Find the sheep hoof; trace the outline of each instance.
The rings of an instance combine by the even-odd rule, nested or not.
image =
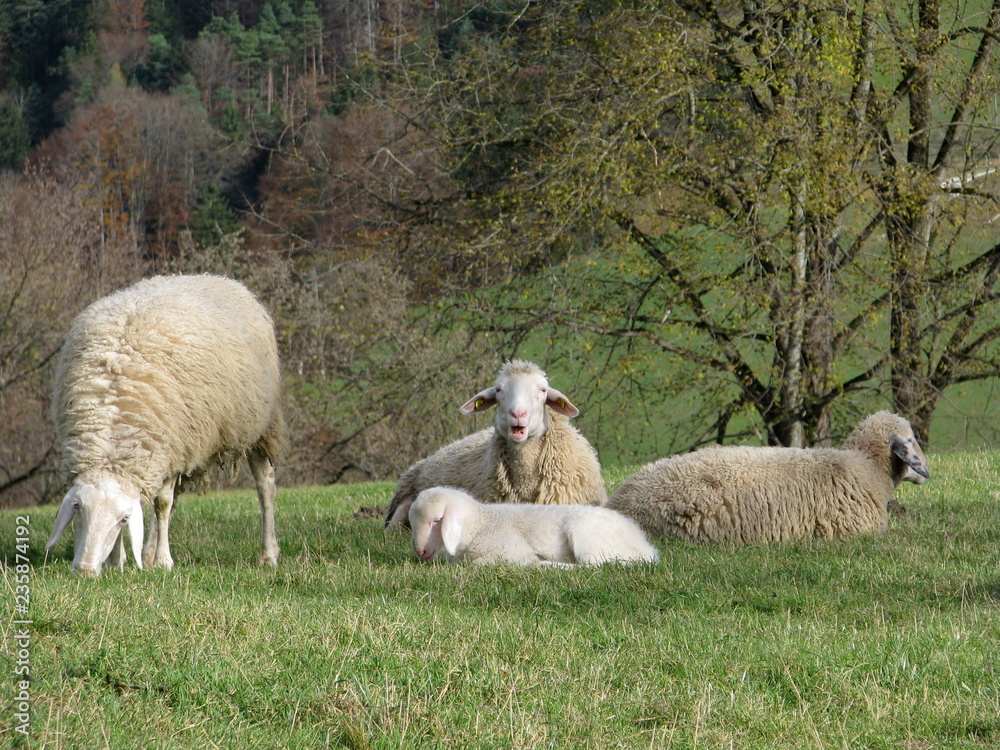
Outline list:
[[[890,499],[887,504],[887,509],[890,514],[902,516],[908,514],[908,509],[903,505],[894,499]]]
[[[259,560],[260,564],[275,567],[277,566],[278,558],[278,554],[269,555],[265,553],[260,556]]]

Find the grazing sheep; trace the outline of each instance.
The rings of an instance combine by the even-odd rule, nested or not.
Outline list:
[[[407,525],[407,511],[421,490],[436,486],[450,486],[463,489],[485,502],[553,504],[605,504],[607,496],[596,453],[590,444],[567,420],[580,412],[564,394],[549,385],[544,372],[532,363],[514,359],[503,366],[493,386],[480,392],[459,408],[464,415],[483,411],[497,405],[495,425],[454,442],[415,464],[402,475],[386,515],[386,526]]]
[[[72,483],[60,506],[47,547],[52,547],[72,519],[77,518],[73,569],[85,575],[97,575],[109,555],[113,566],[124,567],[125,528],[138,566],[172,568],[168,529],[177,491],[218,464],[233,466],[245,456],[255,480],[262,517],[262,562],[276,564],[279,552],[274,526],[274,466],[284,441],[284,424],[279,404],[280,373],[273,323],[268,313],[244,286],[228,278],[206,275],[153,277],[92,303],[74,320],[57,362],[52,410],[62,451],[62,469]],[[153,501],[155,514],[141,558],[142,501]]]
[[[926,461],[907,420],[884,410],[864,419],[844,442],[843,449],[759,447],[709,447],[687,454],[661,459],[638,470],[613,493],[608,506],[636,519],[650,535],[676,537],[696,541],[748,544],[811,538],[841,539],[865,532],[884,531],[887,527],[887,504],[896,485],[903,480],[921,484],[929,477]]]
[[[636,522],[604,507],[581,505],[481,504],[464,491],[448,487],[434,487],[421,492],[409,508],[412,548],[420,559],[431,560],[441,551],[449,561],[483,563],[503,562],[525,566],[553,565],[570,568],[573,564],[598,565],[609,562],[658,562],[659,555]]]

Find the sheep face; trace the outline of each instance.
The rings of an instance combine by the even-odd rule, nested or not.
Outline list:
[[[459,410],[465,414],[484,411],[493,405],[497,406],[496,431],[514,443],[520,443],[543,436],[547,428],[547,407],[568,417],[574,417],[580,413],[564,394],[549,385],[544,372],[531,363],[514,360],[502,369],[493,387],[483,390],[463,405]]]
[[[130,496],[115,479],[105,478],[94,484],[76,483],[65,496],[58,512],[52,533],[46,547],[51,549],[70,522],[75,519],[75,538],[73,571],[87,577],[99,575],[104,562],[110,555],[120,536],[127,533],[134,557],[141,569],[141,551],[143,528],[142,508],[139,498]]]
[[[891,452],[897,460],[893,460],[893,480],[894,486],[903,481],[908,481],[918,485],[923,484],[929,477],[929,471],[925,457],[916,439],[911,432],[909,436],[895,437],[891,440],[890,447]]]
[[[446,557],[452,558],[458,553],[463,529],[464,508],[458,491],[444,488],[431,488],[420,493],[410,508],[408,515],[411,528],[411,541],[414,552],[418,558],[428,561],[432,560],[443,551]]]
[[[844,442],[843,449],[856,450],[865,453],[889,471],[894,487],[904,480],[920,485],[924,483],[930,476],[927,462],[908,420],[898,415],[885,411],[880,411],[863,419]],[[885,450],[888,445],[888,456]]]

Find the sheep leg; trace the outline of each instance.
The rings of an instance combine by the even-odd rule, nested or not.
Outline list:
[[[173,510],[175,496],[176,477],[172,477],[162,485],[154,500],[154,515],[150,525],[149,537],[143,551],[144,567],[149,568],[158,567],[173,570],[173,561],[169,547],[169,525]]]
[[[124,548],[124,544],[125,534],[123,529],[118,536],[107,560],[109,567],[116,568],[123,571],[125,567],[126,555]]]
[[[274,465],[268,457],[258,452],[253,452],[249,458],[250,468],[254,478],[261,512],[261,540],[262,552],[260,558],[261,564],[276,565],[280,552],[275,530],[274,501],[276,492],[275,485],[275,474]]]
[[[158,526],[155,511],[150,517],[146,541],[144,545],[142,555],[143,569],[148,570],[152,568],[157,544],[157,530]]]

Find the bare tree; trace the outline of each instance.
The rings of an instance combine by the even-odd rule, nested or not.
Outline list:
[[[314,244],[297,247],[294,260],[275,250],[248,250],[238,235],[228,235],[217,247],[197,247],[186,239],[172,270],[191,273],[218,272],[241,280],[264,300],[275,318],[284,367],[284,408],[295,447],[280,470],[294,484],[328,483],[349,479],[376,479],[397,474],[436,447],[474,428],[473,421],[460,415],[456,405],[494,376],[499,358],[482,342],[470,342],[467,328],[442,325],[436,307],[414,313],[409,302],[410,283],[394,266],[391,254],[348,258],[336,249]]]
[[[917,0],[898,12],[884,4],[720,3],[708,0],[602,4],[584,0],[510,13],[490,39],[449,58],[428,50],[413,78],[401,77],[395,99],[376,91],[391,106],[407,101],[412,123],[434,139],[464,186],[465,234],[462,247],[509,259],[508,279],[533,267],[564,278],[581,273],[598,304],[580,304],[580,297],[553,295],[544,309],[505,306],[496,328],[515,339],[543,326],[578,332],[583,344],[608,351],[604,378],[645,358],[647,368],[706,374],[712,386],[696,393],[716,415],[699,437],[724,441],[735,416],[751,413],[768,443],[798,446],[830,437],[835,408],[865,409],[873,392],[889,396],[925,440],[935,406],[949,384],[998,375],[995,317],[998,251],[991,220],[997,200],[992,174],[995,122],[990,109],[999,91],[993,52],[999,12],[963,4],[947,15],[935,4]],[[598,262],[565,266],[590,238],[601,248]],[[442,221],[441,244],[457,238]]]
[[[57,453],[48,413],[52,363],[73,316],[89,302],[134,279],[136,248],[127,245],[101,246],[99,227],[81,202],[75,190],[32,172],[21,178],[9,177],[0,182],[0,297],[0,445],[0,506],[11,507],[34,504],[58,491]]]

